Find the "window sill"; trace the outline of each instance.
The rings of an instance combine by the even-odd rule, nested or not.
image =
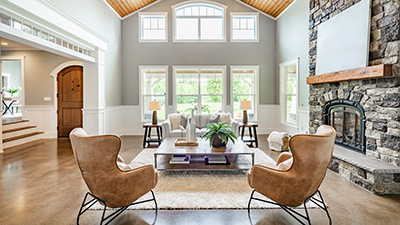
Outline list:
[[[284,122],[280,122],[281,125],[292,128],[297,129],[298,129],[298,126],[296,124],[292,123]]]
[[[167,40],[139,40],[139,43],[166,43],[169,41]]]
[[[225,39],[221,40],[173,40],[174,43],[223,43],[228,41]]]
[[[255,43],[258,43],[259,41],[259,39],[253,39],[255,40],[251,39],[240,39],[242,40],[236,39],[231,39],[230,42],[240,42],[238,43],[242,42],[246,42],[246,43],[248,42],[253,43],[251,42]]]

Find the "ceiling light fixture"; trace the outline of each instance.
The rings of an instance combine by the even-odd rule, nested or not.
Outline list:
[[[8,43],[5,42],[1,42],[1,45],[4,46],[8,46]]]

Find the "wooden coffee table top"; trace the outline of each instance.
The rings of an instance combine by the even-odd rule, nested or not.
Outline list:
[[[253,154],[254,150],[250,149],[244,142],[240,140],[236,140],[234,145],[231,141],[226,147],[216,148],[209,146],[209,142],[202,139],[199,140],[199,146],[175,146],[175,142],[177,138],[165,138],[154,154],[157,155],[181,154],[199,155],[208,154],[224,154],[228,155],[230,154],[234,155],[241,154]]]

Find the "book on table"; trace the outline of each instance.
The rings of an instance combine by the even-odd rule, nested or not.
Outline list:
[[[190,155],[182,155],[178,154],[180,155],[174,154],[176,155],[172,155],[170,160],[169,163],[172,164],[189,164],[190,162]]]
[[[220,154],[216,155],[210,155],[206,156],[206,164],[213,165],[213,164],[216,165],[220,164],[221,165],[225,165],[229,164],[229,162],[225,156],[226,155]]]

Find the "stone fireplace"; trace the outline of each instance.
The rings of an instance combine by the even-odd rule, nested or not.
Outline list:
[[[333,158],[329,168],[343,177],[376,194],[400,194],[400,55],[400,8],[398,0],[372,0],[371,19],[371,33],[369,53],[369,67],[357,74],[349,71],[339,80],[332,80],[325,82],[317,82],[309,84],[310,90],[309,104],[310,108],[310,132],[314,133],[321,124],[332,124],[338,132]],[[326,21],[357,3],[358,0],[343,1],[339,0],[310,0],[310,21],[309,25],[310,35],[309,41],[310,77],[315,76],[316,58],[316,53],[318,25]],[[379,64],[385,68],[382,76],[368,76],[368,70]],[[332,77],[338,76],[341,74],[333,74]],[[390,74],[386,73],[390,67]],[[345,79],[347,75],[349,79]]]

